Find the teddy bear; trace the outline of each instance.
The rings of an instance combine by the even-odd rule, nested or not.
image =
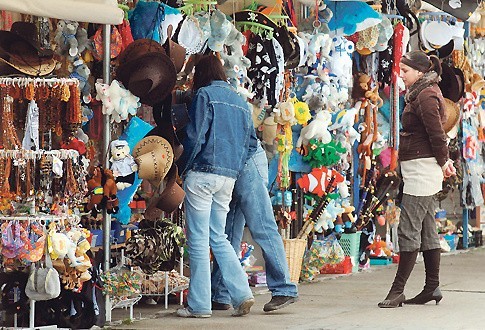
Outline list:
[[[85,208],[85,212],[90,212],[93,217],[96,218],[99,212],[103,209],[104,205],[103,206],[104,198],[104,194],[102,182],[103,170],[98,166],[93,169],[91,178],[88,180],[87,185],[88,188],[89,200]]]
[[[89,103],[91,100],[91,86],[89,82],[89,77],[91,72],[89,68],[82,59],[78,59],[73,62],[71,74],[68,76],[71,78],[75,78],[79,80],[79,87],[82,96],[85,103]]]
[[[119,209],[119,202],[117,196],[117,187],[113,173],[111,169],[105,169],[104,172],[105,178],[105,182],[103,186],[104,195],[106,206],[106,210],[108,214],[116,214]]]
[[[118,139],[111,142],[110,146],[111,152],[111,159],[110,157],[111,166],[110,168],[114,176],[116,184],[116,188],[119,190],[122,190],[128,187],[132,186],[135,180],[135,172],[139,169],[133,157],[130,152],[130,148],[127,141]]]
[[[301,150],[302,146],[306,146],[311,139],[317,139],[325,144],[331,142],[331,135],[327,128],[331,123],[331,113],[325,110],[321,110],[316,114],[314,119],[306,126],[301,129],[300,135],[296,143],[295,147]]]
[[[84,28],[79,28],[79,23],[75,21],[59,20],[57,27],[55,36],[54,41],[57,45],[57,52],[61,55],[66,56],[69,60],[73,60],[77,56],[83,52],[88,47],[89,41],[88,37],[87,32]]]

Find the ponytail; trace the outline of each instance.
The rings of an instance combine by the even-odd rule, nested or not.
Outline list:
[[[429,70],[431,70],[435,71],[438,75],[439,76],[441,76],[442,72],[442,68],[440,60],[436,55],[430,55],[429,57],[431,65]]]

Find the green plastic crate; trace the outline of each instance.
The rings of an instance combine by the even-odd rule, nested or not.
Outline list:
[[[392,258],[370,258],[370,265],[388,265],[393,263],[393,262]]]
[[[359,253],[360,245],[360,238],[361,232],[356,232],[358,233],[353,233],[349,234],[343,233],[339,241],[345,255],[351,257],[353,266],[352,268],[352,272],[357,272],[358,270]]]

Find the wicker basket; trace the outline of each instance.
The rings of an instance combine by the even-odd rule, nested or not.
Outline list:
[[[294,239],[283,239],[284,247],[286,254],[286,256],[290,273],[290,278],[291,282],[298,283],[300,275],[304,253],[307,246],[307,239]]]

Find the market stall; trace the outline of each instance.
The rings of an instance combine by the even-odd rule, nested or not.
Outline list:
[[[184,150],[180,142],[188,115],[185,100],[175,97],[190,89],[193,64],[198,54],[217,53],[222,60],[230,84],[252,104],[254,126],[269,161],[269,189],[275,218],[283,241],[292,281],[311,280],[322,274],[355,272],[375,265],[398,262],[397,227],[399,220],[398,194],[401,177],[397,174],[400,121],[404,100],[398,60],[409,50],[419,49],[439,57],[444,68],[440,87],[446,100],[446,131],[451,154],[460,175],[446,180],[439,198],[444,202],[451,190],[460,191],[463,209],[462,246],[467,249],[471,232],[468,228],[469,211],[483,205],[481,182],[482,173],[483,109],[483,29],[481,17],[470,27],[463,13],[477,7],[464,3],[460,12],[424,10],[407,1],[246,1],[218,1],[186,0],[183,5],[172,2],[88,0],[82,2],[45,0],[40,8],[35,1],[0,0],[0,10],[30,15],[19,24],[2,15],[4,30],[0,43],[5,78],[0,76],[2,147],[0,157],[3,231],[15,238],[3,246],[5,259],[29,274],[36,262],[22,257],[22,251],[38,248],[27,243],[20,249],[15,247],[16,237],[44,238],[46,242],[76,244],[76,248],[63,254],[46,247],[63,286],[61,297],[79,294],[92,281],[91,293],[112,298],[115,304],[131,306],[143,296],[157,298],[163,295],[168,306],[168,294],[179,292],[181,303],[188,284],[183,267],[184,226],[183,195],[177,164]],[[444,213],[437,212],[437,225],[448,247],[457,240],[460,229],[448,224]],[[263,284],[264,270],[253,266],[248,256],[252,250],[245,244],[241,260],[254,284]],[[117,265],[110,270],[111,253],[95,254],[105,273],[96,274],[98,267],[88,267],[84,254],[101,249],[119,256]],[[24,58],[13,45],[20,41],[30,45],[28,58]],[[87,267],[92,278],[102,278],[105,284],[102,292],[95,289],[97,282],[86,278]],[[26,31],[35,27],[39,40],[26,40]],[[35,230],[59,220],[43,234]],[[31,302],[30,327],[34,326],[34,308]],[[24,297],[11,310],[29,301]],[[109,322],[111,306],[108,301],[106,313]],[[48,301],[40,301],[41,308],[48,306]],[[27,229],[19,217],[27,219]],[[31,16],[54,18],[50,21]]]

